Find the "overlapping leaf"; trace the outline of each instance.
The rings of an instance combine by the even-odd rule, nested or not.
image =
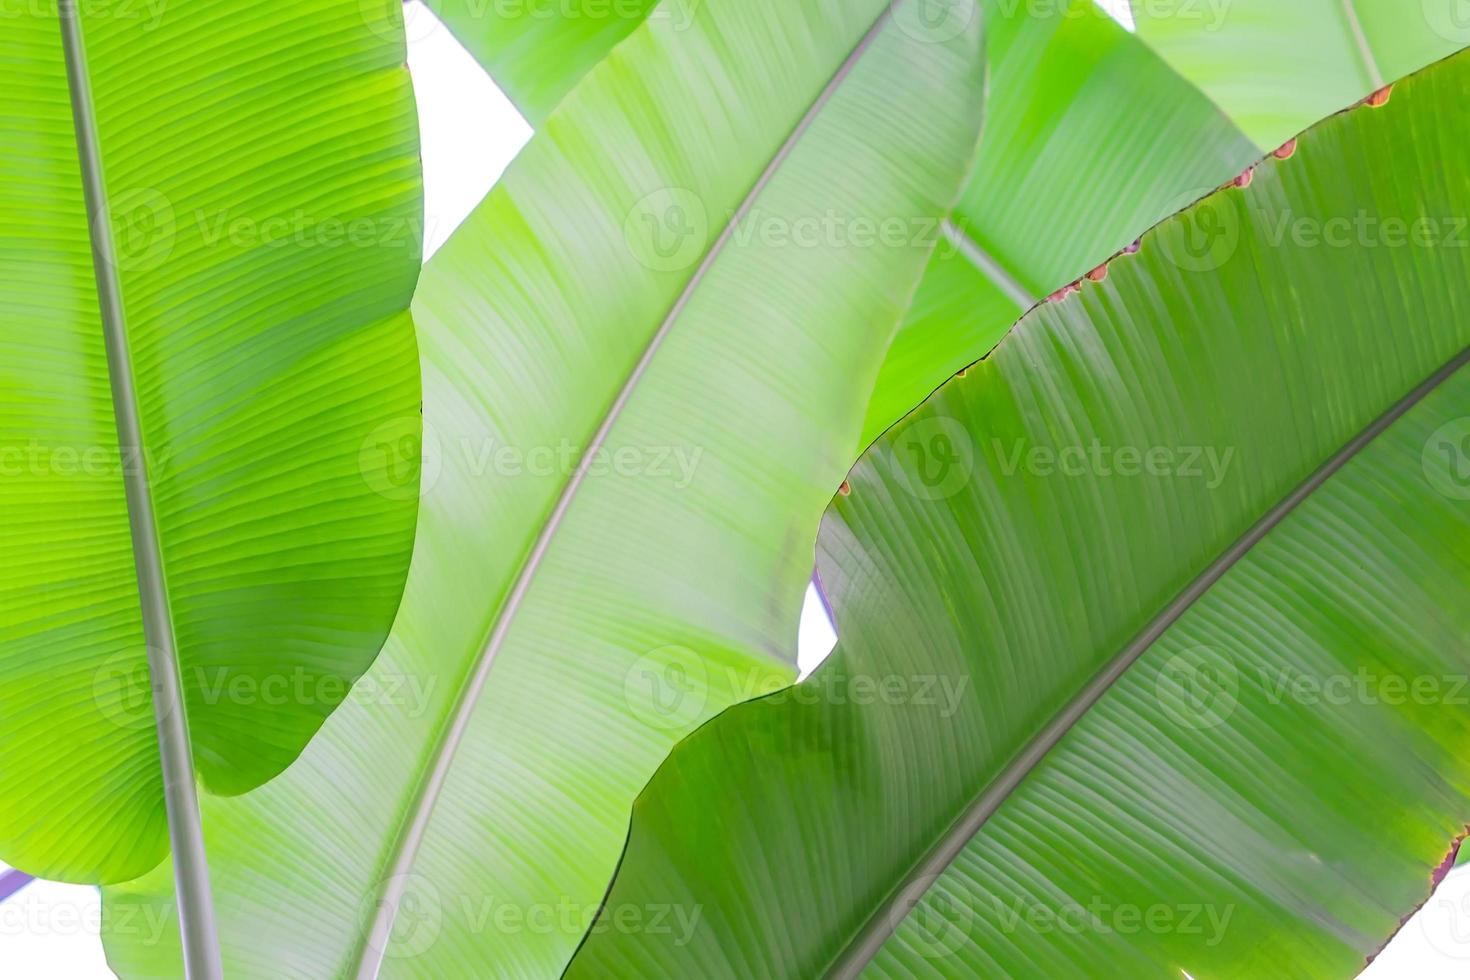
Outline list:
[[[426,0],[428,6],[485,68],[529,122],[538,129],[560,101],[613,47],[631,35],[650,14],[667,20],[676,33],[688,30],[703,0],[573,0]]]
[[[241,800],[206,801],[205,820],[228,975],[242,977],[555,975],[569,959],[618,859],[631,800],[678,738],[725,705],[792,678],[791,655],[819,517],[847,469],[877,367],[933,249],[921,236],[877,237],[882,221],[929,227],[952,206],[971,156],[983,99],[980,22],[929,23],[880,0],[707,0],[688,31],[651,19],[563,101],[490,197],[427,267],[415,307],[424,353],[430,455],[416,557],[405,605],[382,658],[293,769]],[[124,977],[176,975],[176,938],[148,934],[143,924],[169,920],[172,893],[164,871],[106,892],[106,937],[111,965]],[[707,677],[700,702],[670,700],[663,681]]]
[[[404,585],[416,515],[417,450],[400,456],[399,440],[418,441],[420,385],[408,306],[420,264],[421,192],[416,129],[400,23],[345,0],[81,5],[80,85],[70,83],[57,4],[4,1],[0,117],[0,479],[0,796],[0,855],[31,873],[83,881],[122,881],[156,866],[168,849],[163,783],[145,643],[176,647],[199,779],[214,792],[242,793],[284,770],[372,661],[386,636]],[[165,588],[141,587],[135,562],[148,545],[134,537],[145,524],[155,527]],[[73,95],[100,151],[100,167],[85,164],[76,133]],[[94,262],[83,180],[93,181],[100,240],[113,248]],[[166,609],[171,627],[145,640],[139,601]],[[118,412],[137,416],[142,448],[119,440]],[[131,474],[147,478],[146,498],[130,512],[123,485]],[[119,296],[117,321],[104,323],[98,286]],[[131,364],[110,363],[103,337],[116,335]]]
[[[1263,149],[1273,149],[1316,120],[1374,92],[1388,83],[1470,44],[1470,8],[1461,0],[1153,0],[1132,5],[1138,33],[1178,70],[1216,100]]]
[[[982,0],[991,70],[987,112],[975,172],[958,203],[908,319],[884,362],[864,427],[864,447],[955,372],[987,353],[1021,315],[1043,298],[1088,273],[1154,223],[1237,176],[1259,154],[1207,98],[1089,1],[1034,5]]]
[[[621,872],[567,976],[1181,976],[1351,976],[1422,898],[1470,812],[1464,697],[1470,612],[1470,251],[1464,240],[1470,177],[1456,162],[1469,137],[1470,57],[1460,56],[1400,84],[1390,104],[1336,116],[1306,134],[1292,159],[1266,162],[1247,189],[1228,188],[1158,227],[1100,283],[1030,314],[989,358],[946,386],[863,457],[822,529],[820,566],[842,637],[836,653],[803,685],[730,710],[681,744],[638,800]],[[616,930],[620,909],[682,909],[684,931]]]

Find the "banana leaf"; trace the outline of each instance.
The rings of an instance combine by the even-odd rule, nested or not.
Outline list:
[[[1469,136],[1470,56],[1461,55],[1400,83],[1388,104],[1336,115],[1305,134],[1294,152],[1163,223],[1110,265],[1108,278],[1030,313],[991,355],[951,381],[864,455],[821,529],[819,566],[841,637],[835,653],[802,684],[726,711],[680,745],[635,803],[624,861],[567,977],[1353,976],[1428,894],[1470,817],[1466,695],[1470,658],[1470,252],[1470,174],[1457,164]],[[619,928],[636,910],[656,908],[683,930]]]
[[[77,5],[3,0],[5,98],[0,103],[0,459],[0,731],[0,857],[29,873],[77,882],[125,881],[159,865],[173,844],[200,906],[208,906],[194,789],[240,794],[285,771],[382,648],[405,586],[417,510],[421,387],[409,305],[420,263],[423,213],[417,130],[398,11],[364,10],[352,0]]]
[[[677,32],[688,30],[702,0],[668,0],[660,6],[659,0],[425,0],[429,8],[487,71],[530,124],[538,129],[568,92],[619,43],[631,35],[650,14],[666,19]]]
[[[1470,44],[1470,5],[1463,0],[1145,0],[1131,4],[1138,33],[1181,73],[1213,98],[1265,150],[1273,149],[1316,120],[1384,87],[1388,83]]]
[[[489,197],[426,267],[415,306],[424,360],[427,462],[416,556],[403,608],[384,654],[295,765],[273,783],[242,798],[203,803],[225,968],[231,977],[548,976],[563,969],[612,875],[632,799],[678,739],[726,705],[793,679],[792,652],[819,519],[847,470],[879,363],[934,247],[923,232],[949,210],[962,184],[980,118],[984,61],[978,20],[930,31],[883,0],[708,0],[687,32],[651,19],[565,99]],[[111,965],[122,977],[177,976],[179,938],[167,927],[175,896],[164,871],[105,891],[104,936]],[[715,678],[698,703],[677,697],[686,678]],[[905,235],[876,235],[885,222],[899,222]]]
[[[885,359],[858,448],[864,447],[961,368],[986,354],[1026,310],[1090,272],[1152,225],[1236,177],[1259,156],[1252,144],[1209,100],[1142,43],[1089,2],[1012,7],[1007,0],[983,0],[990,69],[990,95],[974,173],[944,230],[945,234],[905,324]]]

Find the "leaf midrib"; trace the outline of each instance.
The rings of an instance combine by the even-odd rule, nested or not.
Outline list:
[[[926,855],[893,888],[883,902],[823,974],[831,980],[849,980],[858,976],[888,939],[904,917],[895,906],[915,882],[929,880],[933,884],[1037,766],[1132,667],[1152,645],[1250,551],[1319,488],[1339,472],[1380,435],[1470,362],[1470,348],[1466,348],[1418,385],[1339,450],[1245,532],[1150,621],[1053,719],[1044,726],[997,776],[989,782]]]
[[[1357,61],[1365,76],[1365,80],[1375,91],[1383,87],[1386,83],[1373,53],[1355,6],[1355,0],[1340,0],[1340,11]]]
[[[141,415],[134,380],[97,123],[78,0],[58,0],[57,8],[82,184],[119,450],[123,458],[136,461],[122,474],[155,714],[164,800],[173,858],[186,972],[190,980],[218,980],[223,976],[180,673],[180,667],[142,435]]]
[[[996,255],[986,249],[962,226],[953,218],[948,218],[942,224],[942,235],[980,275],[999,290],[1024,313],[1036,305],[1040,301]]]
[[[730,217],[658,328],[592,437],[519,570],[511,589],[496,616],[489,635],[448,718],[432,754],[430,767],[421,779],[393,847],[387,852],[391,859],[372,922],[360,933],[347,974],[362,980],[375,980],[395,917],[431,817],[474,710],[486,686],[489,673],[556,534],[595,459],[670,332],[762,193],[890,20],[898,3],[886,3],[868,31],[862,36],[777,151]]]

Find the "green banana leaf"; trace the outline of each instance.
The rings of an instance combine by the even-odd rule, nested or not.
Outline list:
[[[822,527],[819,565],[841,636],[836,652],[801,685],[729,710],[682,743],[637,800],[622,866],[567,977],[1352,976],[1424,897],[1470,815],[1470,770],[1465,763],[1470,577],[1470,174],[1458,165],[1470,135],[1470,55],[1462,55],[1399,84],[1389,104],[1334,116],[1303,136],[1294,157],[1264,162],[1247,188],[1224,189],[1147,234],[1138,253],[1113,260],[1108,278],[1029,314],[991,356],[948,384],[862,458]],[[684,930],[620,929],[620,916],[654,907]]]
[[[846,473],[879,362],[933,250],[923,231],[951,208],[971,157],[984,92],[980,22],[927,26],[885,0],[706,0],[687,32],[651,19],[566,98],[485,202],[427,266],[415,305],[424,362],[428,456],[415,560],[403,609],[382,657],[293,768],[267,786],[237,800],[205,800],[204,816],[227,974],[233,977],[553,976],[566,964],[613,873],[632,800],[679,738],[726,705],[793,679],[792,652],[820,516]],[[174,977],[179,967],[169,877],[164,870],[104,892],[108,960],[122,977]],[[699,704],[676,697],[686,678],[712,678]],[[897,240],[860,231],[893,219],[916,231]]]
[[[557,105],[588,72],[656,10],[655,16],[666,19],[676,32],[688,31],[703,0],[590,0],[425,0],[429,8],[487,71],[530,124],[538,130]]]
[[[1460,0],[1145,0],[1132,4],[1138,33],[1182,74],[1214,98],[1263,149],[1274,149],[1316,120],[1384,87],[1388,81],[1405,75],[1470,44],[1470,4]]]
[[[356,0],[95,4],[0,1],[5,95],[0,102],[0,540],[0,857],[29,873],[80,882],[121,882],[155,868],[170,850],[169,832],[198,840],[192,767],[208,791],[235,795],[265,782],[289,766],[381,649],[402,594],[416,521],[418,453],[399,454],[400,442],[417,443],[421,391],[409,304],[420,266],[422,198],[416,122],[398,11],[365,10]],[[176,707],[181,686],[189,727]]]
[[[952,0],[965,16],[979,9],[986,21],[995,100],[979,150],[981,159],[906,323],[884,364],[859,444],[866,445],[954,371],[989,351],[1020,314],[1040,299],[1079,279],[1153,223],[1240,174],[1261,149],[1275,149],[1317,119],[1470,42],[1470,7],[1462,0],[1429,0],[1405,14],[1401,0],[1152,0],[1134,5],[1140,38],[1133,37],[1089,0],[1029,4],[1006,0]],[[435,0],[429,5],[537,126],[572,85],[647,16],[667,20],[676,33],[686,27],[700,0],[580,0],[487,4],[480,0]],[[1247,130],[1243,135],[1208,101],[1212,96]]]
[[[883,365],[859,446],[866,446],[959,369],[987,353],[1023,313],[1045,297],[1090,272],[1156,222],[1238,176],[1259,153],[1204,95],[1169,68],[1155,53],[1089,2],[1016,6],[1009,0],[982,0],[990,68],[990,95],[975,171],[947,227],[947,236]]]
[[[1252,143],[1199,91],[1089,0],[1018,5],[1010,0],[958,0],[952,7],[962,17],[980,16],[986,24],[992,95],[976,170],[949,224],[933,233],[940,247],[882,370],[858,446],[865,446],[958,369],[989,350],[1022,313],[1048,294],[1078,279],[1162,218],[1238,175],[1258,154]],[[491,74],[532,123],[538,126],[571,85],[651,13],[681,34],[701,0],[579,0],[488,5],[481,0],[432,0],[430,7]]]

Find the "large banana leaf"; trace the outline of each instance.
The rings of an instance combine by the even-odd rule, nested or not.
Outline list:
[[[1020,315],[1044,297],[1091,271],[1153,224],[1241,173],[1259,154],[1209,100],[1143,44],[1087,0],[1066,4],[1016,5],[1010,0],[982,0],[991,74],[985,126],[975,168],[907,320],[886,359],[870,405],[861,446],[865,446],[956,371],[989,351]]]
[[[845,474],[877,367],[933,248],[925,236],[823,238],[834,217],[844,232],[888,220],[925,228],[953,204],[976,138],[984,70],[978,21],[930,34],[884,0],[706,0],[688,31],[651,19],[565,100],[485,202],[427,267],[415,306],[423,350],[431,459],[409,592],[385,654],[292,770],[240,800],[206,800],[205,821],[227,970],[232,977],[554,976],[568,960],[615,867],[633,798],[680,736],[754,687],[786,684],[819,517]],[[175,975],[176,939],[150,937],[145,924],[167,919],[173,895],[163,872],[106,892],[109,960],[123,977]],[[670,701],[683,677],[712,678],[701,703]]]
[[[1423,897],[1470,813],[1465,696],[1470,618],[1470,249],[1467,244],[1470,54],[1402,83],[1389,105],[1335,116],[1304,136],[1295,157],[1264,163],[1248,189],[1227,188],[1144,236],[1139,253],[1114,260],[1108,280],[1033,312],[992,355],[946,386],[862,458],[822,529],[819,563],[842,637],[834,655],[800,686],[730,710],[682,743],[637,801],[621,871],[567,976],[1092,976],[1147,977],[1351,976]],[[619,915],[660,907],[693,926],[669,933],[618,929]]]
[[[0,146],[0,628],[0,856],[45,877],[92,882],[126,880],[159,865],[173,831],[179,846],[198,846],[193,774],[212,792],[240,794],[284,770],[371,663],[387,636],[405,581],[417,508],[417,453],[398,455],[399,440],[417,440],[421,394],[409,306],[420,263],[421,188],[415,119],[400,22],[346,0],[81,5],[4,0]]]
[[[1470,5],[1463,0],[1151,0],[1132,4],[1138,32],[1175,67],[1215,99],[1263,149],[1274,148],[1316,120],[1370,94],[1391,81],[1470,44]]]

